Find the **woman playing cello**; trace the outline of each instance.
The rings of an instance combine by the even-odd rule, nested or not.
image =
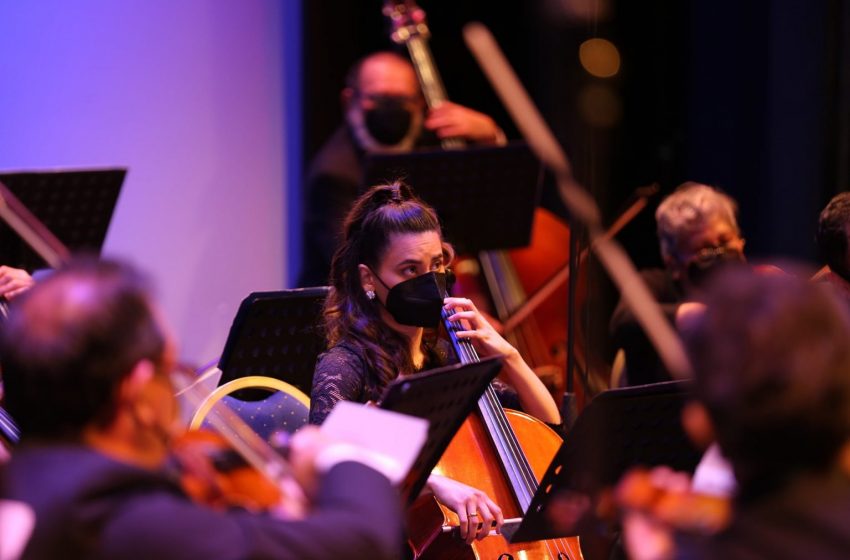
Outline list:
[[[448,345],[435,340],[427,331],[438,326],[443,307],[449,311],[448,321],[463,321],[465,328],[456,333],[458,337],[472,342],[482,356],[500,354],[505,357],[503,375],[511,387],[497,381],[497,391],[503,405],[520,408],[548,424],[559,425],[561,421],[557,406],[548,391],[514,348],[497,333],[468,299],[445,297],[446,269],[453,255],[451,248],[443,239],[438,219],[432,208],[415,197],[406,185],[396,183],[373,188],[358,199],[345,221],[343,242],[334,255],[331,274],[332,290],[325,305],[325,323],[330,349],[319,358],[314,377],[311,399],[311,422],[320,423],[340,399],[361,402],[378,401],[386,384],[399,376],[443,365],[453,360]],[[501,508],[483,492],[443,477],[432,476],[428,487],[442,503],[458,514],[460,535],[468,542],[488,535],[493,523],[499,528],[503,521]]]

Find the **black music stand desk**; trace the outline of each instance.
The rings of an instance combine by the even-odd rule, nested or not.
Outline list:
[[[460,252],[474,252],[521,247],[529,245],[535,209],[540,199],[542,180],[542,165],[523,142],[502,147],[473,147],[457,150],[423,150],[399,154],[369,154],[365,163],[363,189],[376,184],[385,184],[401,179],[410,184],[416,194],[435,209],[441,221],[445,238],[455,244]]]
[[[326,342],[322,325],[322,307],[328,292],[328,287],[310,288],[251,293],[242,302],[232,323],[218,366],[222,373],[219,385],[241,377],[256,375],[273,377],[295,386],[307,395],[311,393],[313,373],[318,355],[325,349]]]
[[[462,424],[475,408],[480,397],[501,369],[502,359],[498,356],[492,356],[473,363],[452,365],[396,379],[387,388],[381,400],[380,408],[406,414],[428,420],[429,426],[426,442],[401,485],[401,494],[409,503],[415,500],[426,483],[428,477]]]
[[[0,173],[0,181],[73,253],[100,254],[127,170],[111,169]],[[44,268],[46,263],[6,224],[0,224],[0,263],[29,271]]]
[[[690,384],[686,381],[667,382],[606,391],[598,395],[579,416],[547,470],[519,527],[502,528],[509,542],[524,542],[575,535],[579,532],[575,526],[565,526],[548,507],[559,499],[585,495],[591,503],[602,488],[614,486],[628,468],[639,465],[648,466],[667,465],[676,470],[692,472],[702,456],[685,434],[681,424],[681,410],[690,393]]]

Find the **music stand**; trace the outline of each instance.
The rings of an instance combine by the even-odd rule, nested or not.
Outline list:
[[[311,392],[312,380],[317,357],[325,348],[326,343],[321,320],[322,306],[329,290],[328,286],[310,288],[251,293],[243,300],[233,321],[218,366],[222,372],[219,385],[241,377],[256,375],[273,377],[293,385],[309,396]]]
[[[99,256],[127,170],[117,168],[93,170],[66,170],[39,172],[17,172],[0,174],[0,180],[72,253],[85,252]],[[45,267],[45,262],[5,224],[0,224],[0,263],[30,271]]]
[[[402,496],[410,503],[415,500],[426,483],[428,477],[463,422],[475,408],[480,397],[501,368],[502,360],[498,355],[473,363],[452,365],[396,379],[387,388],[381,400],[380,408],[410,415],[429,420],[429,428],[426,443],[401,485]]]
[[[510,542],[526,542],[575,535],[578,528],[567,525],[550,515],[549,506],[560,497],[580,495],[594,497],[602,488],[614,486],[628,468],[638,465],[648,466],[667,465],[676,470],[693,472],[702,455],[690,442],[681,425],[681,410],[690,392],[689,381],[668,382],[606,391],[598,395],[582,412],[548,468],[520,525],[515,531],[503,531]]]
[[[527,246],[530,241],[534,212],[541,195],[542,165],[523,142],[502,147],[473,147],[460,150],[423,150],[399,154],[368,154],[365,162],[363,188],[400,179],[410,184],[416,194],[435,209],[441,221],[445,237],[456,245],[459,251],[472,253],[487,250],[504,249]]]

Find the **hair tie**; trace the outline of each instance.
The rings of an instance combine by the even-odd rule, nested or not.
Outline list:
[[[391,185],[391,198],[392,202],[398,204],[402,202],[401,187],[399,183],[395,183]]]

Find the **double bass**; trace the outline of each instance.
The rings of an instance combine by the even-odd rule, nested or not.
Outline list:
[[[535,213],[530,247],[506,251],[482,251],[478,255],[460,258],[454,267],[457,279],[455,293],[471,298],[486,315],[503,322],[525,303],[527,293],[536,289],[561,266],[566,266],[569,260],[570,231],[566,224],[544,209],[538,208]],[[544,306],[538,307],[533,314],[514,324],[505,335],[541,378],[556,398],[568,387],[566,381],[568,324],[566,314],[568,296],[565,284],[548,296]],[[449,100],[428,46],[429,31],[423,10],[412,0],[386,0],[383,11],[392,26],[391,40],[406,46],[418,78],[425,101],[430,110]],[[462,148],[465,144],[461,138],[445,138],[440,142],[444,149]]]

